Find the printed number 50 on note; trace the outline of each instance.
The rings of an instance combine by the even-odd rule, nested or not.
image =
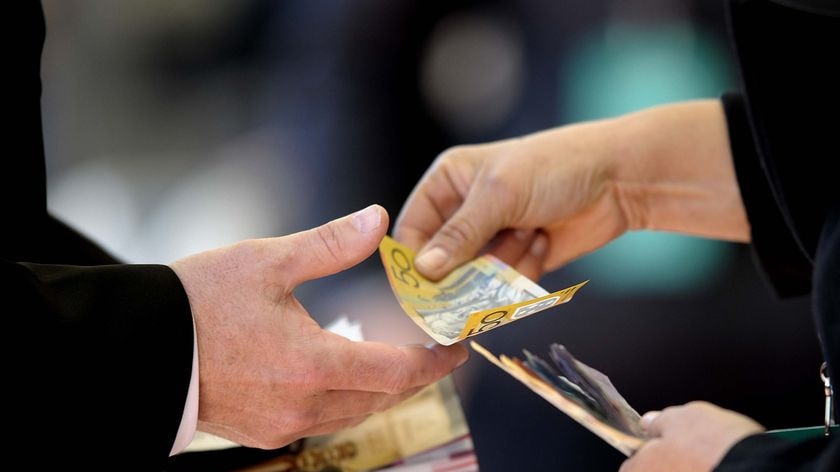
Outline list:
[[[569,301],[586,281],[553,293],[549,293],[505,263],[491,255],[484,255],[459,267],[439,282],[429,281],[419,274],[414,266],[415,253],[407,247],[386,236],[380,245],[379,249],[390,284],[402,307],[409,317],[440,344],[449,345],[544,310]]]

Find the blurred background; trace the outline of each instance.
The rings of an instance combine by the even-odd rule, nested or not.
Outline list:
[[[42,61],[44,122],[50,210],[127,262],[166,263],[188,254],[246,238],[282,235],[311,227],[377,202],[395,218],[410,190],[437,154],[452,145],[502,139],[576,121],[606,117],[676,100],[716,97],[738,83],[727,39],[721,0],[517,0],[513,1],[325,0],[110,1],[44,0],[48,36]],[[667,234],[633,233],[539,281],[549,292],[591,279],[572,303],[482,336],[481,342],[496,353],[519,354],[522,347],[543,355],[552,341],[565,344],[576,357],[609,375],[620,392],[641,412],[701,398],[746,413],[771,428],[820,424],[823,397],[817,369],[821,361],[806,299],[778,301],[753,265],[749,247]],[[482,470],[617,470],[623,456],[480,357],[474,356],[456,376]],[[297,296],[323,325],[342,314],[363,322],[366,338],[401,343],[428,340],[399,309],[376,256],[357,268],[301,287]]]

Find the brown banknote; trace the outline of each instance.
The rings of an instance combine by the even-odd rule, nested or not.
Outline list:
[[[525,355],[530,358],[524,362],[519,359],[502,355],[497,357],[475,341],[471,341],[472,348],[503,370],[524,384],[533,391],[627,456],[632,455],[645,441],[639,422],[640,416],[624,399],[615,388],[606,375],[578,361],[567,354],[568,368],[558,364],[559,369],[542,370],[541,365],[535,362],[536,357],[529,353]],[[573,384],[576,388],[568,388],[567,384]],[[559,379],[549,378],[556,375]]]
[[[358,472],[372,470],[403,461],[448,444],[468,438],[469,431],[457,393],[450,375],[426,388],[410,399],[384,412],[375,414],[357,426],[332,434],[304,439],[296,450],[249,468],[241,469],[240,472]]]

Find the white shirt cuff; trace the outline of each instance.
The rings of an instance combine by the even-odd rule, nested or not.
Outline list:
[[[170,456],[180,453],[190,444],[196,432],[197,428],[199,402],[198,361],[197,340],[194,319],[193,321],[193,358],[190,382],[184,409],[179,428],[174,443],[170,452]]]

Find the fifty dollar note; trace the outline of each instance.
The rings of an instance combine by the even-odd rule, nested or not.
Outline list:
[[[409,317],[437,342],[444,345],[450,345],[469,337],[489,331],[505,324],[569,301],[586,281],[556,292],[550,293],[492,255],[483,255],[459,267],[439,282],[432,282],[420,275],[414,265],[415,254],[411,249],[386,236],[380,245],[379,249],[390,284],[402,307]]]

